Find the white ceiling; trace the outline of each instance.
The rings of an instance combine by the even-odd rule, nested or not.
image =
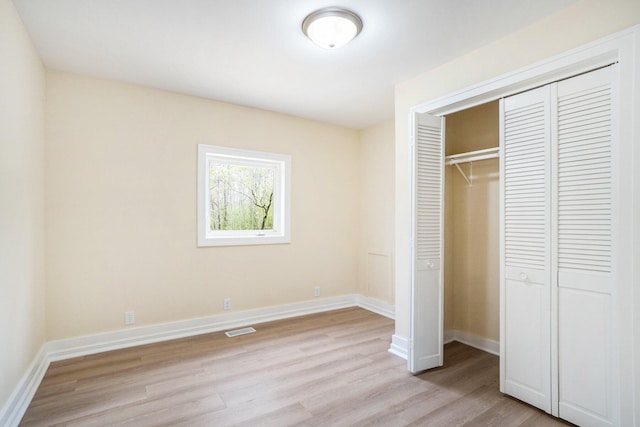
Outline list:
[[[576,0],[339,0],[331,2],[316,0],[13,0],[46,66],[50,68],[152,87],[275,111],[359,129],[393,117],[394,85],[449,60],[495,40],[570,4]],[[301,33],[301,22],[309,12],[331,5],[339,5],[357,12],[365,23],[361,33],[349,46],[330,52],[317,47]]]

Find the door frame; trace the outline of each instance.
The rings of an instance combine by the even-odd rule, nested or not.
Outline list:
[[[420,114],[443,116],[586,72],[615,62],[619,63],[620,114],[617,128],[620,145],[620,160],[616,167],[621,181],[630,182],[625,190],[619,189],[618,194],[621,208],[615,219],[620,225],[614,237],[619,244],[616,280],[620,284],[613,297],[616,322],[614,326],[618,372],[614,383],[619,405],[617,418],[621,425],[634,425],[634,420],[640,420],[640,366],[634,365],[634,351],[640,356],[640,292],[634,295],[634,284],[640,288],[640,221],[633,218],[640,217],[640,197],[634,197],[633,188],[640,190],[640,172],[634,173],[634,163],[640,165],[640,149],[633,150],[634,145],[640,147],[640,121],[635,122],[634,117],[640,114],[640,24],[630,28],[524,68],[497,77],[479,84],[412,107],[409,114],[410,145],[414,148],[416,144],[414,130]],[[411,300],[409,304],[410,331],[414,331],[414,322],[417,317],[414,308],[419,303]],[[501,338],[500,353],[503,354],[504,314],[500,312],[500,332]],[[414,245],[410,250],[411,273],[415,268]],[[411,352],[417,347],[410,336],[407,351]],[[414,286],[412,273],[409,294],[412,299]],[[410,174],[412,183],[416,172],[412,163]],[[552,379],[552,389],[557,390],[557,377]],[[504,362],[501,358],[500,369],[504,374]],[[414,195],[411,191],[411,206],[414,202]],[[501,289],[501,307],[503,297]]]

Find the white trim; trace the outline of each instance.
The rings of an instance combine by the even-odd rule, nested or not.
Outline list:
[[[0,425],[7,427],[17,427],[21,420],[38,388],[45,374],[50,362],[46,356],[46,345],[43,345],[27,370],[16,386],[0,411]]]
[[[197,247],[204,247],[275,244],[291,243],[291,155],[215,146],[203,144],[198,144],[197,167]],[[213,159],[226,164],[239,165],[261,166],[274,170],[273,213],[273,230],[241,230],[211,231],[209,227],[209,161]]]
[[[303,302],[211,316],[114,331],[47,342],[47,354],[50,361],[55,361],[113,350],[192,336],[208,333],[222,331],[254,324],[262,323],[344,308],[357,306],[357,295],[345,295],[345,296],[317,299]]]
[[[356,295],[356,302],[357,306],[367,310],[391,319],[395,319],[395,306],[386,302],[373,298],[362,295]]]
[[[456,341],[455,337],[456,335],[455,330],[445,330],[443,334],[443,344],[448,344],[454,341]]]
[[[234,313],[228,313],[200,318],[120,330],[48,342],[44,344],[28,369],[0,411],[0,426],[13,427],[18,426],[51,362],[113,350],[225,330],[311,314],[352,307],[359,307],[394,320],[394,309],[392,305],[358,294],[318,299]]]
[[[392,341],[388,352],[406,360],[408,360],[409,352],[409,342],[407,339],[394,334],[392,337]]]
[[[500,345],[499,341],[496,341],[467,332],[458,330],[449,330],[444,332],[444,342],[445,344],[456,341],[494,355],[499,356],[500,354]]]

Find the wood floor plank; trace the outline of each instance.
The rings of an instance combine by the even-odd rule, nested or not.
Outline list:
[[[201,407],[203,412],[225,408],[224,403],[218,394],[210,393],[201,389],[194,389],[166,395],[161,398],[148,399],[119,407],[117,411],[108,410],[80,418],[66,424],[70,426],[93,427],[123,425],[148,425],[159,424],[160,419],[162,422],[175,421],[185,414],[187,418],[193,416],[196,412],[195,406]]]
[[[139,385],[118,387],[117,393],[110,392],[105,394],[103,391],[87,393],[65,393],[61,395],[48,397],[43,399],[33,400],[23,419],[22,425],[45,426],[56,425],[69,422],[77,418],[83,417],[94,413],[98,413],[116,409],[135,402],[142,402],[145,398],[144,387]]]
[[[436,427],[461,426],[467,424],[477,416],[477,414],[482,413],[499,402],[502,397],[494,392],[496,384],[480,386],[469,393],[449,402],[410,424],[408,425],[417,426],[429,425]]]
[[[256,333],[230,338],[220,332],[108,352],[52,363],[22,420],[21,426],[251,426],[454,426],[564,426],[568,424],[498,392],[499,361],[497,357],[456,342],[446,345],[444,366],[418,375],[408,374],[405,361],[389,353],[390,338],[394,332],[394,321],[359,308],[352,308],[256,325]]]
[[[492,405],[485,411],[473,418],[465,424],[469,426],[478,425],[490,426],[497,425],[516,425],[520,426],[533,416],[538,414],[538,411],[533,408],[523,408],[523,405],[519,402],[506,396],[503,396],[496,404]]]

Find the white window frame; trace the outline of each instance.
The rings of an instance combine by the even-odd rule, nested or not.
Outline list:
[[[197,247],[274,244],[283,244],[291,242],[290,229],[290,192],[291,156],[288,155],[200,144],[198,148],[197,211]],[[273,205],[273,230],[232,230],[210,231],[209,226],[209,164],[210,160],[237,165],[251,165],[274,168],[276,172],[275,175]]]

